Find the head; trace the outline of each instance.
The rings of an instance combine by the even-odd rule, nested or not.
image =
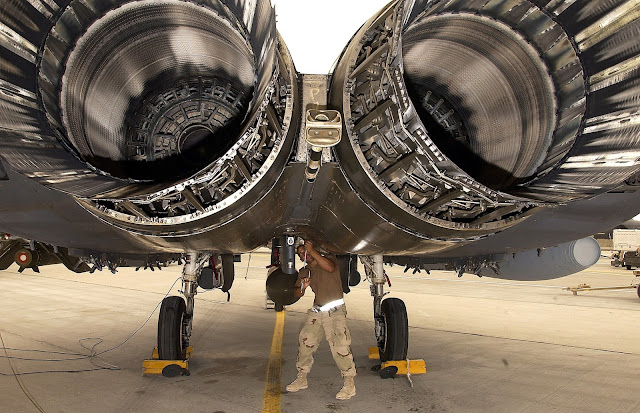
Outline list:
[[[297,253],[301,261],[304,262],[305,260],[305,253],[306,255],[306,260],[307,264],[311,265],[315,263],[315,259],[309,254],[308,254],[304,245],[299,245],[297,248]]]

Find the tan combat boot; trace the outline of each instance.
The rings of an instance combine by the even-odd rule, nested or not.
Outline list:
[[[340,391],[336,395],[336,399],[341,400],[347,400],[356,395],[356,391],[354,382],[354,378],[352,376],[344,377],[344,385]]]
[[[307,373],[300,371],[299,370],[297,377],[293,382],[286,386],[286,390],[289,392],[296,392],[303,389],[307,389],[308,388],[307,377]]]

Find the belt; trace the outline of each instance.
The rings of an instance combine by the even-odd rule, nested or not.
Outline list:
[[[338,299],[340,300],[335,300],[326,304],[322,306],[314,305],[311,309],[312,311],[317,313],[322,312],[332,312],[336,310],[341,307],[344,303],[344,299]]]

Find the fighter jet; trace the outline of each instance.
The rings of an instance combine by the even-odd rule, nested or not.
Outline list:
[[[640,210],[640,2],[632,0],[394,0],[364,23],[345,46],[331,72],[322,76],[298,73],[286,44],[277,31],[275,13],[268,0],[2,0],[0,8],[0,230],[7,233],[0,255],[2,269],[15,260],[23,269],[60,261],[73,271],[115,269],[122,265],[154,267],[170,260],[184,260],[182,297],[166,297],[160,312],[158,343],[161,359],[181,359],[190,339],[196,287],[231,289],[234,256],[271,243],[278,269],[271,287],[281,309],[287,298],[287,286],[295,275],[294,248],[298,239],[313,239],[318,247],[340,256],[347,283],[357,281],[355,261],[359,257],[372,284],[375,331],[383,359],[407,358],[406,308],[399,298],[384,299],[384,263],[402,264],[413,270],[446,269],[464,273],[518,280],[535,280],[567,275],[594,264],[601,251],[589,236],[635,217]]]

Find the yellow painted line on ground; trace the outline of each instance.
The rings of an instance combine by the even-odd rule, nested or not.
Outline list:
[[[263,402],[262,413],[280,413],[281,399],[281,376],[282,350],[285,315],[285,311],[276,312],[276,319],[267,368],[266,381]]]

